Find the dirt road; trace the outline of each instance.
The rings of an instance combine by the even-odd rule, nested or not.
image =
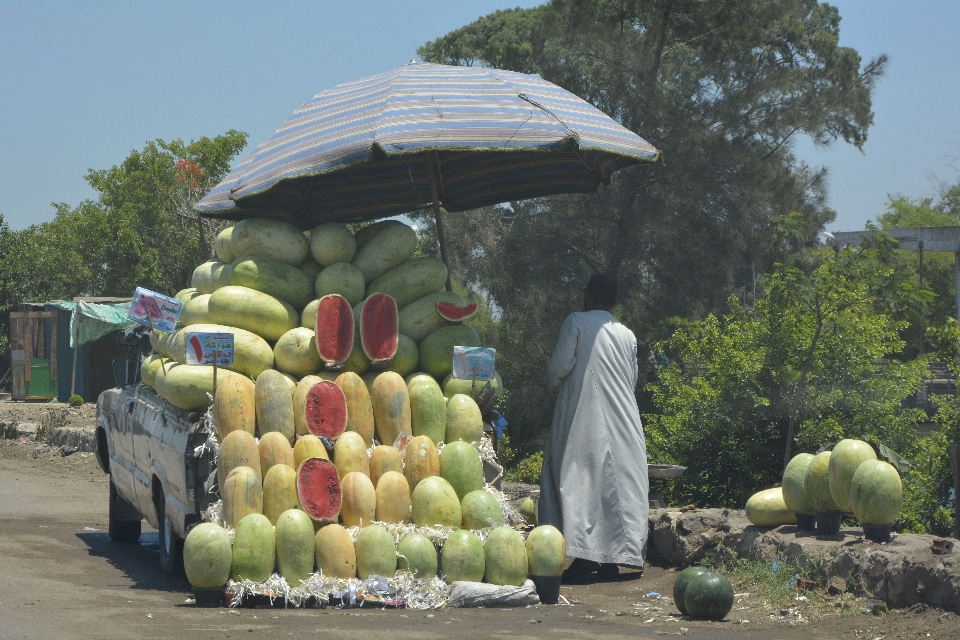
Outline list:
[[[0,579],[0,638],[133,638],[372,637],[396,639],[460,638],[623,637],[660,638],[682,635],[689,638],[844,638],[872,640],[876,638],[960,638],[960,617],[933,610],[874,615],[841,616],[829,610],[808,612],[800,619],[776,615],[742,597],[726,622],[708,623],[681,619],[667,597],[648,596],[652,591],[670,596],[675,571],[651,566],[643,574],[629,574],[620,582],[562,588],[563,595],[574,602],[574,606],[430,611],[363,610],[199,609],[192,604],[190,587],[185,579],[168,579],[159,569],[156,532],[145,527],[139,546],[111,544],[107,535],[107,481],[90,453],[61,457],[54,451],[34,454],[35,444],[0,440]]]

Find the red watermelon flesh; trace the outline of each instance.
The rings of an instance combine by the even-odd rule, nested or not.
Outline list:
[[[309,430],[313,435],[333,440],[343,433],[347,422],[347,411],[345,394],[339,386],[331,381],[322,381],[312,386],[307,393],[305,404],[306,423]]]
[[[451,302],[440,301],[436,304],[436,308],[439,315],[448,321],[457,322],[466,320],[474,316],[477,312],[479,308],[479,303],[474,303],[461,307]]]
[[[399,330],[397,305],[393,297],[383,293],[374,293],[364,302],[361,311],[360,324],[362,348],[374,367],[382,367],[391,363],[397,351]]]
[[[322,523],[331,523],[336,522],[341,508],[341,487],[336,466],[328,460],[320,458],[309,458],[302,462],[297,472],[297,491],[303,510],[313,519]]]
[[[354,332],[354,320],[352,308],[346,298],[337,294],[330,294],[320,299],[317,309],[316,332],[316,340],[318,352],[321,358],[329,367],[334,368],[340,367],[349,356],[353,346]]]

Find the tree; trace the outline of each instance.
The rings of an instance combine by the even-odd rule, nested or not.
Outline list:
[[[883,55],[863,66],[857,51],[838,45],[840,15],[834,7],[811,0],[768,0],[704,2],[655,0],[558,0],[534,9],[496,12],[423,46],[417,51],[425,60],[439,63],[494,66],[538,74],[589,101],[663,150],[663,162],[621,170],[598,195],[546,198],[447,217],[454,275],[488,294],[501,315],[500,357],[505,381],[515,392],[508,412],[515,425],[514,442],[524,454],[536,449],[549,422],[552,401],[545,389],[543,371],[563,316],[579,307],[579,290],[591,272],[601,271],[618,277],[621,293],[620,318],[636,331],[643,353],[663,336],[671,317],[697,318],[724,309],[731,292],[752,302],[757,276],[783,258],[790,247],[775,241],[776,221],[784,212],[801,211],[808,232],[800,244],[809,244],[834,213],[825,207],[825,171],[802,166],[790,152],[799,133],[825,146],[840,139],[861,148],[872,120],[870,94],[887,61]],[[430,229],[429,216],[419,218]]]
[[[132,151],[122,164],[103,171],[90,170],[85,178],[99,194],[97,201],[87,200],[74,207],[61,203],[52,204],[57,211],[53,221],[30,226],[22,231],[12,232],[0,216],[0,332],[5,338],[0,344],[0,376],[9,364],[9,350],[5,340],[9,333],[9,312],[22,302],[72,298],[79,295],[102,296],[131,296],[138,285],[171,294],[187,285],[195,266],[210,257],[213,238],[226,223],[200,219],[192,210],[192,205],[228,173],[231,161],[246,143],[246,134],[231,130],[220,136],[184,143],[179,140],[149,142],[142,151]]]
[[[898,334],[904,326],[885,311],[880,291],[899,291],[899,275],[881,267],[878,259],[894,249],[881,241],[856,252],[849,249],[835,254],[831,248],[816,252],[818,266],[808,271],[795,265],[778,264],[763,285],[763,296],[752,309],[742,309],[734,299],[731,312],[721,317],[712,316],[674,334],[663,347],[680,360],[662,372],[652,391],[658,413],[646,416],[650,458],[688,466],[689,470],[675,488],[674,500],[740,507],[754,491],[778,483],[784,467],[785,443],[788,458],[799,451],[816,451],[821,445],[850,437],[881,443],[911,458],[923,449],[913,428],[923,411],[903,408],[903,401],[920,387],[927,360],[898,361],[894,357],[904,346]]]

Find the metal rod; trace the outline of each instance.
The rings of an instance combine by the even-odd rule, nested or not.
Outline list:
[[[433,160],[428,154],[426,162],[430,184],[431,194],[433,201],[433,207],[438,238],[440,249],[441,260],[447,268],[446,291],[452,291],[452,286],[449,266],[446,249],[441,210],[438,195],[436,177],[433,164]]]
[[[79,327],[81,318],[81,314],[79,312],[79,301],[78,305],[74,312],[76,315],[76,321],[74,331],[73,360],[72,365],[71,396],[76,395],[76,380],[78,359],[79,341]]]
[[[956,316],[959,321],[960,319],[960,252],[955,253],[955,288],[956,310]]]

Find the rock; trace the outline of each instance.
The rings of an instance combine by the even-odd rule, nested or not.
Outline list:
[[[868,592],[891,608],[904,608],[920,603],[960,613],[960,558],[955,554],[937,555],[931,550],[936,536],[916,534],[899,534],[885,544],[865,544],[860,529],[842,529],[836,539],[821,538],[800,532],[794,524],[769,529],[751,525],[740,510],[706,509],[684,512],[676,510],[658,509],[650,512],[651,543],[658,555],[674,566],[685,566],[699,562],[710,550],[716,550],[721,558],[735,556],[771,563],[775,558],[795,562],[808,571],[822,573],[827,580],[828,593],[832,586],[838,594],[846,591],[846,580],[853,578]]]

